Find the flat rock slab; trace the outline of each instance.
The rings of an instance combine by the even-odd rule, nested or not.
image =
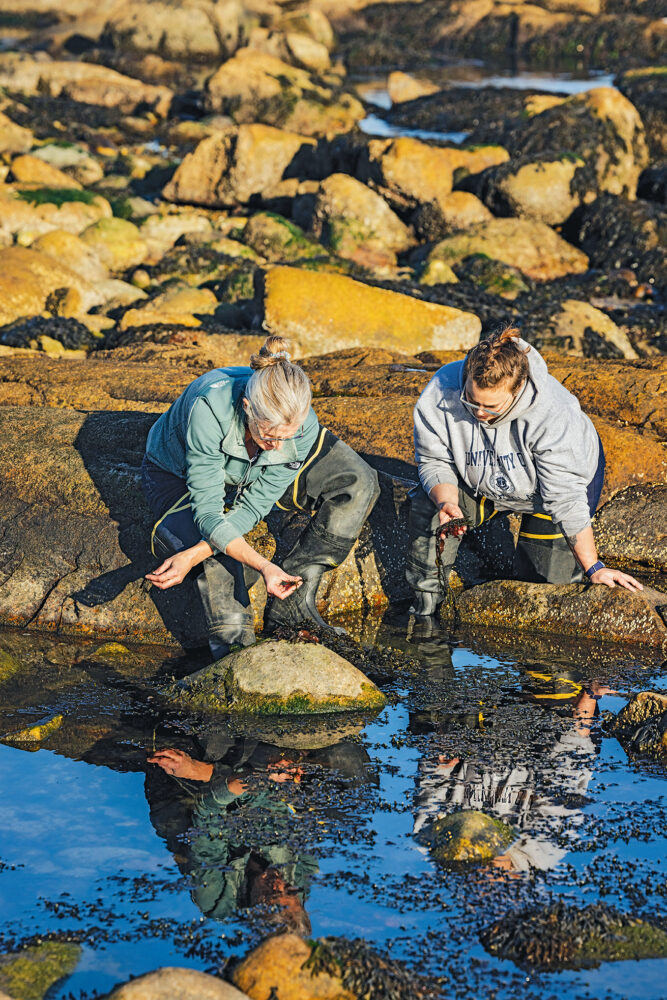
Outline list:
[[[574,584],[567,586],[528,583],[519,581],[503,580],[480,585],[464,592],[457,600],[456,612],[461,622],[480,626],[571,634],[585,638],[604,639],[608,641],[626,641],[662,648],[667,647],[667,628],[659,610],[667,603],[667,595],[648,588],[637,594],[618,587],[611,589],[604,586]]]
[[[107,1000],[180,1000],[243,1000],[247,1000],[247,995],[241,992],[233,986],[213,976],[190,968],[165,967],[141,976],[116,988],[108,995]]]
[[[244,712],[265,715],[305,715],[334,712],[377,710],[385,705],[385,698],[376,686],[359,670],[338,654],[317,643],[294,643],[270,640],[235,652],[179,682],[177,689],[182,702],[195,709]]]

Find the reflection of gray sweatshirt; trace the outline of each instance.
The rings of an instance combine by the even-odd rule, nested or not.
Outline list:
[[[529,378],[510,410],[492,423],[477,420],[459,400],[463,389],[463,361],[449,363],[437,372],[422,393],[415,407],[415,449],[421,483],[427,493],[438,483],[457,484],[461,482],[476,493],[492,499],[497,509],[523,512],[540,511],[548,513],[567,535],[574,535],[591,524],[586,489],[595,474],[599,456],[599,440],[592,422],[582,411],[576,398],[548,374],[545,362],[532,347],[527,354],[530,373]]]
[[[516,828],[518,837],[504,853],[511,858],[515,870],[524,871],[534,868],[546,870],[555,866],[568,852],[556,842],[564,823],[582,820],[579,806],[568,804],[568,796],[585,797],[592,775],[592,766],[596,753],[591,738],[571,730],[563,735],[543,759],[539,770],[519,764],[493,768],[465,760],[451,767],[420,762],[419,790],[413,833],[418,834],[435,819],[457,810],[478,810],[491,815]],[[538,784],[545,785],[553,794],[549,795]]]

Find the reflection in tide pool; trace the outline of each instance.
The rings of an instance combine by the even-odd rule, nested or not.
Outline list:
[[[232,729],[224,723],[197,725],[152,707],[144,686],[87,668],[80,652],[60,695],[50,687],[51,708],[64,709],[65,723],[37,753],[1,745],[0,792],[4,806],[0,851],[0,901],[3,950],[22,939],[54,932],[83,941],[83,956],[74,974],[50,994],[50,1000],[105,994],[115,983],[165,964],[216,970],[282,924],[306,934],[361,936],[417,968],[442,978],[444,996],[638,998],[663,998],[667,960],[607,963],[595,969],[551,973],[527,971],[485,952],[478,934],[506,912],[562,898],[577,905],[603,900],[625,912],[664,915],[667,799],[666,769],[656,763],[629,761],[617,741],[604,735],[599,709],[620,709],[626,692],[665,685],[657,665],[641,652],[563,647],[534,640],[508,647],[503,640],[411,634],[385,623],[369,631],[375,642],[406,649],[421,665],[382,684],[393,698],[380,716],[308,747],[302,734]],[[491,865],[462,866],[439,862],[433,823],[460,808],[481,810],[514,828],[512,841]],[[2,731],[46,709],[29,683],[4,695]]]

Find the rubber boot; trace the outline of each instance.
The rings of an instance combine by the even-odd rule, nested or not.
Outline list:
[[[342,635],[346,634],[346,629],[332,626],[325,622],[316,607],[316,597],[319,584],[324,572],[339,565],[347,555],[355,540],[337,537],[328,532],[316,532],[310,524],[283,562],[285,572],[303,579],[302,585],[285,599],[271,598],[267,604],[264,621],[264,633],[271,634],[278,626],[296,627],[310,622],[323,629]]]

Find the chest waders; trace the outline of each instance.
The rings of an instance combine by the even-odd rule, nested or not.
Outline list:
[[[408,525],[409,543],[406,570],[406,579],[414,594],[410,613],[421,616],[429,616],[436,613],[439,605],[448,597],[448,578],[455,561],[461,538],[447,535],[438,555],[436,544],[436,533],[440,524],[437,508],[419,484],[412,492]],[[548,514],[541,512],[527,512],[522,514],[521,523],[514,558],[513,578],[529,582],[563,584],[582,582],[584,574],[561,531]],[[492,501],[483,496],[476,496],[459,484],[458,503],[469,531],[479,527],[501,512],[496,511]],[[591,516],[595,512],[603,485],[605,462],[601,443],[598,464],[595,474],[588,487],[587,498]]]
[[[296,511],[309,511],[313,517],[282,563],[285,572],[303,577],[304,583],[294,594],[282,600],[268,600],[264,628],[270,632],[280,625],[294,626],[309,621],[326,627],[314,604],[318,585],[324,572],[340,564],[352,547],[379,493],[376,472],[350,448],[327,430],[322,428],[296,479],[277,504],[277,509],[287,514]],[[232,645],[248,646],[255,642],[253,615],[248,591],[259,578],[260,573],[221,553],[216,553],[194,568],[193,577],[205,616],[211,653],[216,660],[227,654]],[[142,481],[147,498],[157,520],[152,533],[153,555],[161,559],[198,543],[202,538],[194,523],[186,482],[164,471],[145,458],[142,468]]]
[[[276,506],[284,512],[309,511],[312,518],[282,563],[285,572],[303,577],[303,584],[286,599],[270,598],[265,612],[264,629],[269,634],[281,625],[294,626],[310,622],[329,629],[316,608],[317,589],[324,572],[339,565],[349,553],[379,495],[377,473],[347,445],[323,427],[315,444],[293,484]]]

